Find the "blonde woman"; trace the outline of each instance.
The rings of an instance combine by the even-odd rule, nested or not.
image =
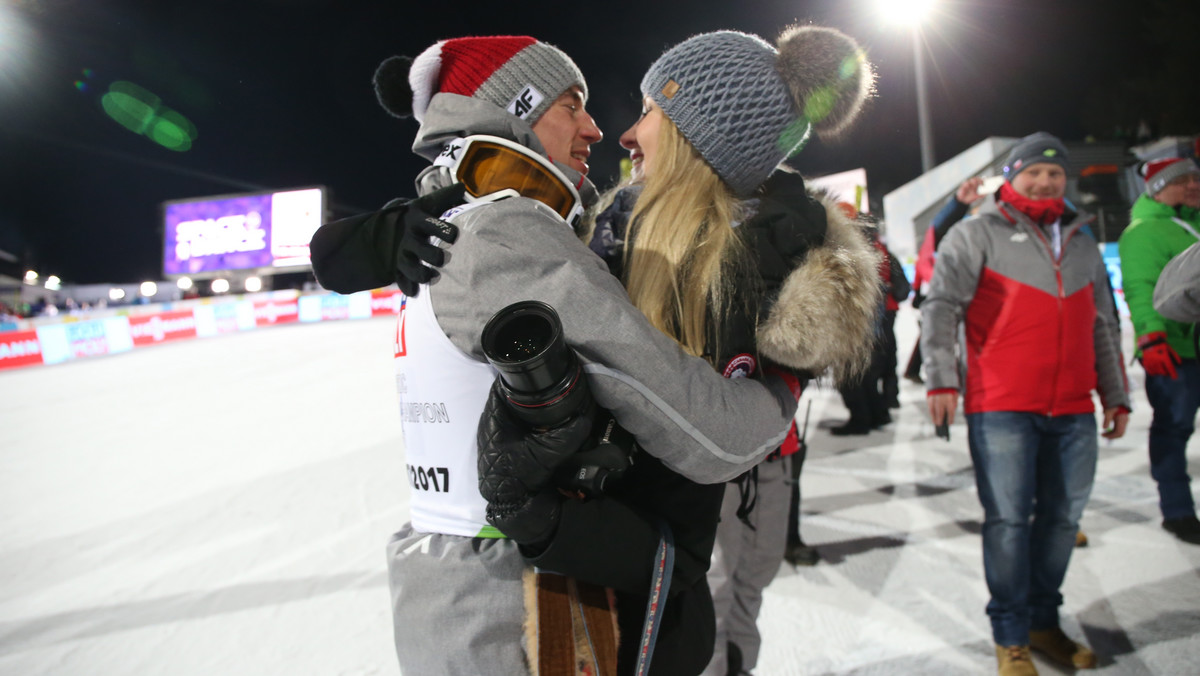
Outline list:
[[[617,192],[612,207],[599,217],[591,245],[623,281],[634,304],[658,328],[692,354],[704,357],[727,377],[757,377],[773,371],[791,377],[797,397],[805,380],[827,370],[839,381],[863,367],[868,360],[876,308],[880,299],[876,256],[857,228],[832,203],[809,196],[799,176],[775,170],[787,157],[800,150],[813,132],[832,136],[846,130],[872,87],[872,73],[856,44],[843,34],[827,28],[805,27],[786,30],[774,47],[754,36],[729,31],[699,35],[669,50],[652,66],[642,82],[643,110],[640,119],[620,137],[633,162],[631,184]],[[656,504],[644,506],[648,514],[667,519],[681,548],[700,561],[716,539],[706,580],[692,583],[694,597],[711,584],[715,618],[714,653],[703,670],[705,674],[748,673],[756,663],[759,639],[755,623],[761,596],[783,557],[791,484],[788,456],[799,447],[794,432],[768,460],[728,485],[719,508],[712,487],[693,485],[678,477],[651,488]],[[673,649],[671,626],[665,623],[652,668],[694,675],[698,635],[692,634],[691,653]],[[569,559],[551,561],[543,555],[538,563],[574,573]],[[587,523],[562,521],[558,532],[588,532]],[[611,551],[605,559],[613,565],[629,551]],[[683,579],[696,579],[696,570],[676,567]]]

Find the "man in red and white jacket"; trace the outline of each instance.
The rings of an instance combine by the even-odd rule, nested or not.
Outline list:
[[[922,307],[924,324],[921,346],[925,359],[929,408],[934,424],[952,422],[963,389],[969,444],[985,519],[983,530],[984,567],[991,598],[988,604],[1000,674],[1037,674],[1028,652],[1031,646],[1071,668],[1094,667],[1095,654],[1066,636],[1059,627],[1060,588],[1073,549],[1078,522],[1091,491],[1097,459],[1097,433],[1092,391],[1098,391],[1103,402],[1105,438],[1122,437],[1128,418],[1129,400],[1120,347],[1120,335],[1103,261],[1093,239],[1077,234],[1088,219],[1065,206],[1066,150],[1060,140],[1042,131],[1019,140],[1003,167],[1006,181],[977,214],[951,230],[941,243],[929,293]],[[966,324],[967,375],[964,389],[955,353],[958,323]]]

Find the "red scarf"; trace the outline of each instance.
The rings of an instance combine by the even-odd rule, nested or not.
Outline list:
[[[1065,204],[1063,198],[1034,200],[1020,194],[1006,181],[1000,188],[999,199],[1027,216],[1036,223],[1042,225],[1050,224],[1060,219],[1065,210]]]

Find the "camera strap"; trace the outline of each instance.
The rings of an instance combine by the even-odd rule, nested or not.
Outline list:
[[[674,562],[675,546],[672,532],[665,520],[659,519],[658,524],[661,536],[654,567],[635,673],[638,676],[647,676],[663,615],[671,582]]]

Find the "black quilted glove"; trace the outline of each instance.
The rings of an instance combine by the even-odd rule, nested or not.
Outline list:
[[[528,548],[538,549],[552,538],[555,532],[561,515],[562,502],[566,499],[551,488],[534,494],[529,494],[518,500],[510,502],[489,502],[486,511],[486,520],[509,538]]]
[[[452,207],[463,203],[464,185],[457,183],[391,208],[404,210],[398,220],[399,242],[389,249],[394,252],[393,266],[398,287],[408,296],[416,296],[418,285],[435,279],[438,274],[434,268],[444,266],[446,258],[445,251],[429,240],[433,237],[452,244],[456,240],[458,233],[457,227],[440,219],[440,215]]]
[[[801,175],[777,169],[759,189],[758,194],[760,201],[758,211],[751,221],[766,221],[774,232],[777,245],[795,251],[805,251],[823,243],[827,226],[825,206],[809,194]]]
[[[555,471],[568,458],[588,443],[593,425],[593,414],[591,410],[553,428],[533,430],[512,413],[497,381],[492,388],[477,430],[479,488],[482,496],[490,503],[511,505],[519,503],[548,486]]]

